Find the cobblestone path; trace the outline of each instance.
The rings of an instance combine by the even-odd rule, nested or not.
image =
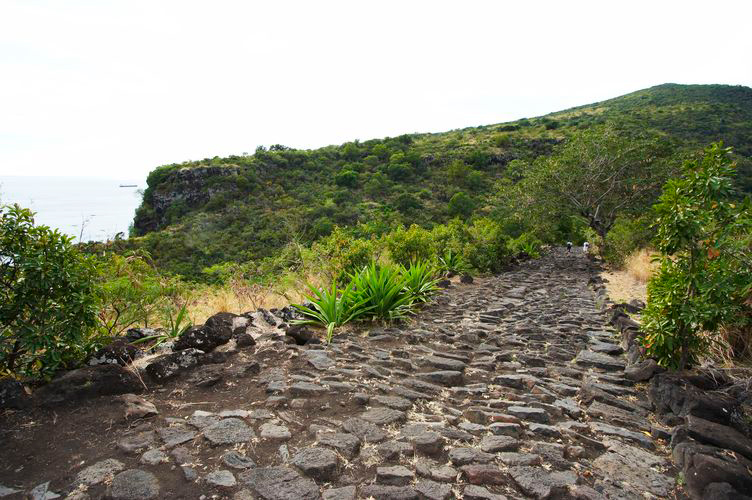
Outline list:
[[[666,436],[653,425],[645,389],[625,379],[622,349],[587,284],[593,273],[584,257],[557,251],[512,271],[451,287],[407,325],[340,335],[332,345],[292,345],[274,331],[278,318],[254,316],[257,344],[236,353],[232,366],[255,365],[259,372],[221,379],[215,384],[201,384],[202,367],[197,368],[194,378],[141,395],[159,408],[159,416],[102,430],[104,444],[98,458],[62,477],[37,477],[37,481],[53,481],[45,488],[71,498],[153,498],[374,499],[631,498],[674,498],[675,476],[665,444],[651,436]],[[209,401],[204,406],[163,404],[161,398],[176,398],[175,390],[194,395],[185,401]]]

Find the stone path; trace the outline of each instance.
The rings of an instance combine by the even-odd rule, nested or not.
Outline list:
[[[650,405],[643,389],[625,379],[623,353],[587,285],[592,273],[583,257],[556,252],[508,273],[451,287],[408,325],[337,336],[332,346],[289,344],[282,335],[263,335],[246,355],[259,361],[260,373],[229,381],[228,395],[244,386],[254,386],[253,398],[215,400],[209,409],[189,406],[177,409],[160,404],[160,392],[143,394],[161,413],[116,432],[117,449],[105,451],[109,457],[75,471],[70,482],[54,477],[34,477],[44,490],[37,498],[55,498],[51,492],[76,499],[91,498],[217,498],[287,500],[373,498],[377,499],[628,498],[663,498],[675,496],[675,475],[664,442],[652,438],[666,432],[651,425]],[[269,328],[282,320],[266,317]],[[211,391],[211,386],[189,390]]]

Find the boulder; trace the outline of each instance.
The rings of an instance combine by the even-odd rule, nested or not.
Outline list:
[[[191,368],[199,364],[202,360],[204,352],[197,349],[189,348],[191,349],[180,350],[176,352],[158,357],[146,367],[146,371],[153,380],[160,382],[170,379]]]
[[[22,409],[28,407],[30,403],[30,399],[23,385],[17,380],[10,378],[2,378],[0,381],[0,409]]]
[[[141,351],[130,343],[126,338],[120,338],[115,340],[108,345],[99,350],[89,357],[85,364],[92,366],[104,364],[117,364],[124,366],[130,363],[141,355]]]
[[[235,319],[240,317],[232,313],[222,312],[210,317],[204,325],[190,328],[179,337],[173,349],[177,351],[187,349],[199,349],[205,352],[211,351],[217,347],[227,343],[233,337]]]
[[[144,386],[135,373],[117,364],[107,364],[103,365],[83,367],[63,374],[38,390],[35,396],[42,405],[52,405],[67,402],[71,402],[104,395],[114,395],[132,393],[138,393],[144,390]]]

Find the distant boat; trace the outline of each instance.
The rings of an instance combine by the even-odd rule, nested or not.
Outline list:
[[[124,188],[133,187],[137,187],[137,184],[120,184],[119,187]]]

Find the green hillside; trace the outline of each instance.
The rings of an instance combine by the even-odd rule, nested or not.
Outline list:
[[[408,134],[397,137],[353,142],[311,150],[298,150],[279,145],[258,149],[254,155],[219,157],[158,167],[149,174],[142,204],[137,211],[132,237],[126,245],[146,248],[162,268],[195,279],[201,279],[201,269],[221,262],[257,260],[270,256],[291,241],[309,243],[330,233],[335,225],[353,227],[357,236],[378,235],[400,224],[417,224],[427,227],[458,217],[465,219],[492,213],[500,184],[515,182],[526,163],[542,155],[549,155],[573,133],[609,122],[626,132],[658,132],[681,149],[695,150],[721,138],[738,153],[742,189],[752,192],[752,89],[742,86],[665,84],[624,96],[539,117],[434,134]]]

